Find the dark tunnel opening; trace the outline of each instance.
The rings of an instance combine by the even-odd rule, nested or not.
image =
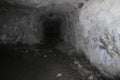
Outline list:
[[[46,18],[45,19],[42,24],[43,30],[43,34],[44,36],[43,41],[47,44],[53,44],[51,45],[56,44],[61,40],[61,39],[60,35],[61,37],[61,27],[62,21],[60,17],[52,14],[51,14]]]
[[[50,10],[44,10],[43,6],[40,10],[36,9],[32,10],[32,12],[30,8],[24,6],[9,4],[2,2],[4,3],[0,3],[0,18],[1,16],[0,22],[0,30],[1,28],[0,37],[0,42],[1,64],[0,70],[2,74],[2,76],[0,80],[89,80],[93,79],[104,80],[111,80],[104,77],[98,70],[91,62],[88,57],[88,55],[86,58],[85,50],[90,46],[85,43],[89,41],[90,40],[84,40],[88,38],[84,33],[84,29],[88,29],[85,27],[86,26],[82,27],[82,23],[80,19],[85,19],[79,14],[79,9],[73,9],[77,7],[75,6],[69,7],[69,5],[60,5],[60,9],[59,6],[55,6],[56,8],[51,10],[51,7]],[[81,8],[81,5],[77,6]],[[44,8],[49,8],[49,6],[48,6]],[[14,34],[14,31],[18,33]],[[84,46],[84,44],[86,45],[88,46]],[[36,10],[38,11],[33,11]],[[4,23],[5,25],[2,24]]]

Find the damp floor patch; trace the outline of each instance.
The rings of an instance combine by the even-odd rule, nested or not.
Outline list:
[[[56,47],[52,45],[36,45],[32,46],[22,45],[2,45],[0,46],[1,58],[1,65],[0,70],[2,74],[1,80],[62,80],[60,79],[65,80],[109,80],[102,77],[97,71],[93,71],[92,67],[90,67],[89,63],[84,58],[84,56],[81,56],[81,60],[80,60],[74,55],[68,53],[76,53],[74,49],[69,45],[64,46],[58,45],[60,46]],[[66,44],[62,43],[60,44],[64,44],[64,45]],[[84,63],[85,65],[82,64]]]

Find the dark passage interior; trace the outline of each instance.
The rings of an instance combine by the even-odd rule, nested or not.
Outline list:
[[[55,15],[51,14],[46,18],[44,19],[46,20],[44,20],[42,25],[43,29],[43,33],[44,37],[43,42],[44,40],[46,44],[51,44],[56,43],[60,40],[61,32],[61,26],[62,22],[60,18],[61,17],[59,17]]]
[[[21,45],[0,45],[0,51],[2,55],[1,56],[1,62],[0,71],[2,75],[2,78],[1,76],[0,80],[80,80],[80,76],[78,72],[71,67],[73,66],[70,66],[72,63],[71,59],[64,53],[54,48],[52,48],[45,46],[38,46],[30,47]]]
[[[0,5],[0,28],[1,32],[0,33],[0,37],[4,41],[1,41],[0,48],[0,56],[1,62],[0,71],[2,75],[1,76],[0,80],[109,80],[107,79],[102,78],[97,72],[93,72],[97,70],[93,68],[92,68],[85,56],[80,55],[78,56],[76,51],[74,47],[66,43],[67,41],[69,44],[69,40],[72,41],[69,39],[73,39],[74,33],[75,33],[73,27],[75,28],[77,22],[75,18],[76,18],[75,15],[70,15],[70,13],[68,13],[72,8],[70,7],[68,5],[62,6],[64,5],[59,5],[63,9],[67,9],[67,11],[67,12],[52,12],[54,14],[49,14],[50,12],[48,12],[44,14],[38,12],[39,15],[35,15],[38,14],[33,12],[32,17],[31,15],[32,11],[27,8],[16,5],[9,5],[9,7],[6,3],[1,5],[1,2]],[[36,42],[38,41],[38,44],[30,45],[26,44],[22,44],[22,42],[28,43],[27,42],[31,41],[33,44],[32,40]],[[41,40],[47,44],[39,44]],[[45,18],[39,19],[40,15]],[[35,36],[39,36],[40,40]],[[16,44],[10,44],[15,42],[16,40]],[[34,16],[37,16],[34,21]],[[61,10],[61,8],[58,8],[58,10]],[[31,16],[33,20],[32,19],[30,23]],[[61,14],[62,15],[57,15],[57,14]],[[38,24],[40,25],[42,26],[38,26]],[[38,21],[43,20],[40,22]],[[67,8],[64,6],[67,6]]]

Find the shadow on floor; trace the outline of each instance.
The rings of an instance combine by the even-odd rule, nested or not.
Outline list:
[[[24,49],[17,50],[17,48],[13,47],[13,49],[6,49],[10,47],[7,46],[5,49],[5,45],[0,53],[3,54],[1,60],[2,58],[1,70],[0,70],[2,74],[2,78],[0,80],[80,80],[80,76],[78,72],[76,71],[70,66],[71,62],[69,58],[67,55],[55,49],[52,49],[48,47],[43,47],[37,51],[31,51]],[[34,54],[39,54],[39,56],[35,56]],[[23,46],[22,48],[24,48]],[[29,55],[30,54],[32,55]]]

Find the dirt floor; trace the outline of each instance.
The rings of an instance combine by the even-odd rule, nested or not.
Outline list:
[[[98,72],[94,67],[90,65],[89,61],[82,55],[77,56],[77,53],[75,51],[73,47],[69,45],[62,43],[61,44],[57,46],[49,45],[36,45],[32,46],[22,45],[1,45],[0,48],[1,57],[2,61],[0,71],[2,74],[2,76],[0,80],[110,80],[101,76]],[[72,54],[76,54],[76,55],[74,55]]]

